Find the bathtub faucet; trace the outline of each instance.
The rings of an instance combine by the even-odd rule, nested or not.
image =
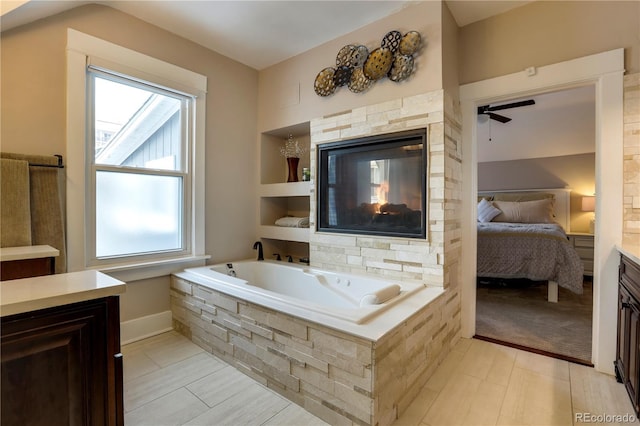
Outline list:
[[[228,263],[226,264],[227,268],[227,275],[231,276],[232,277],[236,277],[236,273],[233,267],[232,263]]]
[[[278,253],[276,253],[272,254],[274,255],[276,260],[279,261],[283,260],[282,259],[280,254]]]
[[[257,260],[260,261],[264,260],[263,251],[263,247],[261,242],[260,241],[256,241],[253,246],[254,251],[255,250],[257,249],[258,251],[258,255]]]

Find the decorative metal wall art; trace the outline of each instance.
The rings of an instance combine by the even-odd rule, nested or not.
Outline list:
[[[327,67],[320,71],[316,77],[314,84],[314,89],[317,95],[325,97],[333,94],[337,88],[346,85],[351,92],[358,93],[365,91],[376,81],[386,76],[392,81],[399,82],[406,80],[412,73],[414,69],[414,54],[419,50],[421,43],[421,35],[416,31],[410,31],[403,35],[398,31],[394,30],[389,32],[383,37],[380,46],[371,51],[364,45],[347,45],[341,48],[337,54],[335,67]]]

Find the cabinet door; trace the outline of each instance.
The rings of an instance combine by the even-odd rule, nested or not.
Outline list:
[[[619,286],[618,301],[617,354],[616,355],[616,371],[619,376],[620,381],[625,384],[628,380],[629,374],[629,348],[630,350],[629,334],[631,317],[631,313],[628,308],[630,299],[630,295],[622,285]]]
[[[632,299],[629,309],[630,313],[629,332],[629,347],[628,370],[628,380],[626,385],[636,413],[639,413],[640,405],[638,399],[638,391],[640,387],[640,307],[636,301]]]
[[[108,324],[118,323],[117,312],[118,298],[114,297],[6,317],[2,318],[1,367],[1,390],[2,406],[0,422],[4,425],[116,425],[122,417],[118,412],[122,407],[116,398],[122,394],[116,387],[122,383],[116,376],[118,369],[114,356],[119,350],[119,330],[115,332],[109,331]]]

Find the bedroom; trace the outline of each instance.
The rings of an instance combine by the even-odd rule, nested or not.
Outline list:
[[[540,205],[541,201],[532,201],[537,193],[556,193],[554,216],[548,220],[561,223],[564,232],[558,247],[569,255],[572,264],[557,266],[555,257],[545,264],[542,259],[530,267],[526,258],[514,258],[510,261],[502,257],[494,264],[490,257],[520,249],[495,235],[490,239],[485,224],[479,224],[477,320],[477,335],[487,340],[500,342],[591,365],[593,242],[593,213],[588,205],[595,190],[595,91],[587,86],[495,103],[490,108],[496,112],[478,115],[478,199],[490,197],[492,207],[511,207],[511,200],[526,201],[516,194],[537,190],[526,195],[527,205]],[[547,284],[543,279],[554,274],[561,279],[559,292],[556,296],[557,303],[547,303]],[[491,220],[491,224],[511,220],[503,214]],[[541,241],[539,246],[548,250],[556,247],[546,245]],[[524,100],[524,106],[508,107]],[[500,248],[489,244],[500,241]],[[554,267],[560,269],[560,273],[551,271]],[[546,221],[544,216],[535,220]]]

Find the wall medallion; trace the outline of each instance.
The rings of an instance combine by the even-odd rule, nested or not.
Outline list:
[[[390,80],[399,83],[410,77],[414,70],[414,59],[413,55],[417,53],[421,45],[421,37],[418,31],[409,31],[403,35],[400,31],[394,30],[388,32],[382,39],[380,46],[375,48],[370,52],[365,45],[351,44],[342,47],[337,53],[335,67],[327,67],[320,71],[316,77],[314,84],[314,89],[317,95],[325,97],[333,94],[340,87],[346,85],[351,92],[356,93],[364,92],[376,81],[386,77]]]

